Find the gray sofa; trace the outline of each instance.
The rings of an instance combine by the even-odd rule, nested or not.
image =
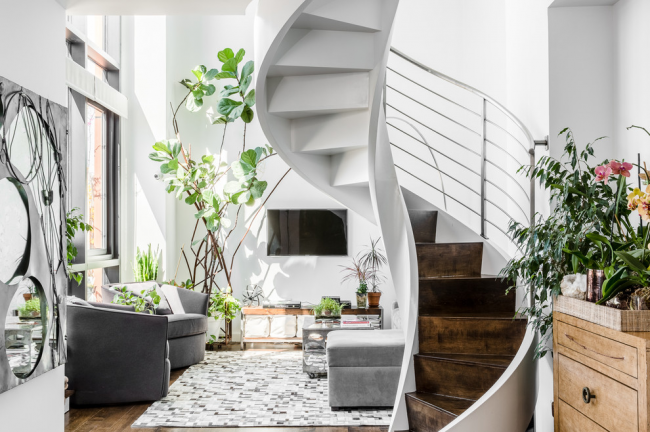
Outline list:
[[[167,395],[170,377],[169,347],[167,341],[169,321],[166,317],[132,312],[133,307],[95,303],[79,302],[83,304],[69,304],[67,308],[67,355],[66,374],[69,379],[69,387],[75,391],[71,402],[76,405],[87,405],[127,403],[158,400]]]
[[[175,314],[167,307],[157,309],[156,315],[165,317],[168,322],[167,339],[169,343],[169,359],[172,369],[190,366],[203,360],[205,355],[205,333],[207,332],[208,320],[207,316],[209,295],[185,289],[179,288],[177,291],[185,313],[181,314]],[[109,305],[117,292],[116,288],[123,287],[129,284],[111,284],[102,286],[102,302]]]

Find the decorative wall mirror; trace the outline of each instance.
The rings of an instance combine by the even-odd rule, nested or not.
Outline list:
[[[0,77],[0,216],[0,393],[10,389],[51,370],[65,362],[65,295],[67,288],[65,241],[65,169],[62,156],[66,146],[67,109],[35,94],[6,79]]]

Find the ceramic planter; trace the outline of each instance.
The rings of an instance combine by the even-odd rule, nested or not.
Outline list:
[[[361,309],[365,309],[367,306],[367,294],[363,293],[365,294],[357,294],[357,308]]]
[[[374,307],[378,307],[380,302],[381,292],[370,292],[366,295],[368,295],[368,307],[372,308]]]
[[[602,298],[602,286],[605,279],[604,270],[587,269],[587,282],[586,301],[594,303]]]
[[[217,340],[220,338],[221,333],[221,329],[224,324],[224,319],[217,320],[209,316],[208,321],[208,328],[206,334],[206,342],[209,342],[211,334],[215,336]]]

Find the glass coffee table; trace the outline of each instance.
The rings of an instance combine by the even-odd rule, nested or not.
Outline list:
[[[340,330],[372,330],[376,329],[372,327],[342,327],[339,321],[320,321],[304,326],[302,331],[303,343],[303,372],[307,373],[310,378],[322,377],[327,375],[327,368],[326,345],[328,334],[333,331]],[[345,316],[345,319],[349,319],[354,318],[354,316]]]

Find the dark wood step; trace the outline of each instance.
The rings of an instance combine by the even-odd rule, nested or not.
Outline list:
[[[436,239],[437,223],[438,211],[420,210],[408,210],[408,212],[412,227],[415,241],[417,243],[435,243]]]
[[[483,244],[482,242],[476,242],[474,243],[422,243],[416,244],[419,277],[442,277],[465,276],[481,276]]]
[[[475,402],[474,400],[455,398],[435,394],[416,392],[406,394],[406,401],[410,432],[434,432],[439,431],[461,414]]]
[[[449,396],[468,399],[478,399],[494,384],[507,368],[507,364],[494,364],[500,362],[488,360],[485,356],[477,356],[471,361],[454,359],[439,355],[427,355],[419,354],[414,356],[416,387],[418,392],[434,393]]]
[[[496,316],[462,316],[458,313],[454,316],[419,316],[419,353],[487,354],[492,355],[515,355],[520,346],[526,331],[527,320],[523,318],[512,319],[513,313]]]
[[[419,285],[419,315],[435,315],[436,312],[449,314],[460,313],[485,312],[503,313],[515,311],[516,305],[516,290],[512,290],[506,296],[506,291],[509,284],[496,276],[490,275],[482,275],[480,276],[465,276],[445,278],[420,278]]]

